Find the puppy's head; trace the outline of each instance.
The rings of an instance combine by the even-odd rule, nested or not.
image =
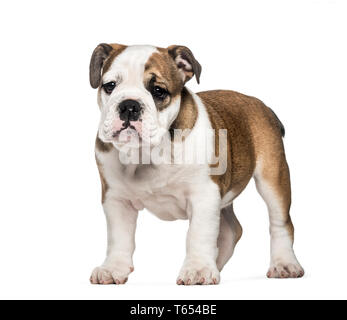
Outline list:
[[[158,145],[179,113],[181,97],[181,92],[185,83],[195,75],[198,83],[202,68],[189,49],[183,46],[174,45],[164,49],[150,46],[127,46],[116,44],[99,44],[93,52],[90,63],[90,83],[93,88],[98,88],[98,102],[101,112],[101,117],[98,134],[99,138],[104,142],[111,142],[117,147],[133,143],[134,139],[138,142],[144,142],[151,145]]]

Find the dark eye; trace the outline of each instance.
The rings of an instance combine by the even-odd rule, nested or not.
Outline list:
[[[165,89],[158,86],[154,86],[151,92],[154,97],[158,99],[164,100],[167,96],[168,95],[168,91]]]
[[[104,84],[102,85],[104,86],[102,86],[105,91],[107,94],[111,94],[114,89],[116,85],[116,83],[114,82],[109,82]]]

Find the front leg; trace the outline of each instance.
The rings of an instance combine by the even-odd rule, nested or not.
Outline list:
[[[135,248],[135,232],[138,213],[129,202],[113,199],[109,197],[106,197],[103,206],[106,217],[107,223],[108,245],[106,258],[103,264],[99,267],[95,268],[90,279],[91,283],[96,284],[124,284],[127,280],[130,273],[134,270],[132,258]]]
[[[177,280],[177,284],[182,285],[206,284],[206,285],[219,283],[220,279],[219,272],[216,263],[217,255],[218,257],[217,241],[219,233],[220,219],[220,194],[217,186],[213,182],[208,186],[204,185],[204,189],[195,190],[190,196],[188,209],[187,211],[190,222],[187,238],[186,258]]]

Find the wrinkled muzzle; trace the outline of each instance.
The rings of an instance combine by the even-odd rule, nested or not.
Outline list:
[[[157,109],[150,94],[135,90],[128,90],[119,93],[110,98],[107,102],[101,109],[101,117],[99,127],[99,138],[103,141],[112,143],[118,148],[125,145],[136,148],[145,143],[148,145],[158,145],[169,128],[162,128],[159,122]]]

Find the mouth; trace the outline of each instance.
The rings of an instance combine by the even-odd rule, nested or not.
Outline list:
[[[112,136],[112,142],[122,145],[125,144],[131,144],[138,145],[142,140],[142,121],[141,119],[136,121],[126,120],[121,123],[117,121],[114,127],[114,129],[111,136]]]
[[[112,137],[115,138],[119,136],[121,132],[129,128],[137,132],[137,131],[134,125],[133,126],[129,120],[128,121],[124,121],[121,128],[118,130],[112,133]]]

